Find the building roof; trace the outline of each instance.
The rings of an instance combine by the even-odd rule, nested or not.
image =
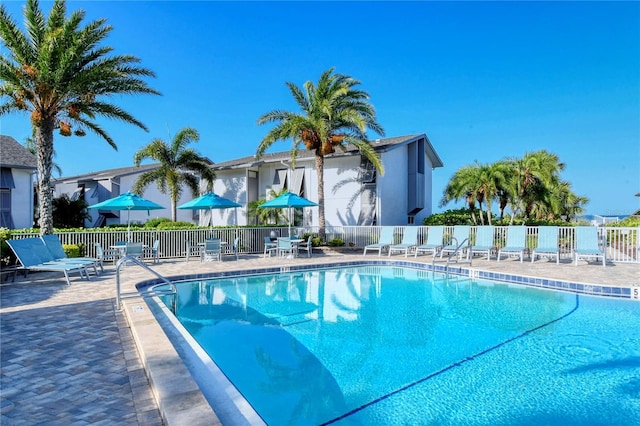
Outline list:
[[[378,153],[392,150],[404,145],[418,140],[424,138],[427,143],[425,148],[426,154],[430,159],[434,168],[439,167],[443,167],[443,163],[437,154],[428,138],[425,134],[411,135],[381,139],[377,139],[370,142]],[[243,168],[256,167],[263,164],[283,161],[291,159],[291,151],[264,154],[260,159],[256,159],[255,155],[240,158],[224,162],[217,163],[213,166],[214,170],[219,170]],[[345,153],[339,150],[332,154],[325,157],[329,158],[350,155],[358,155],[358,150],[355,146],[349,145]],[[298,150],[296,160],[310,160],[315,158],[315,151],[307,150]]]
[[[87,181],[97,181],[117,178],[158,168],[161,164],[142,165],[138,167],[132,166],[101,171],[56,179],[52,179],[52,183],[71,183]],[[425,151],[434,168],[444,166],[425,133],[404,136],[372,140],[371,142],[377,152],[384,152],[392,150],[409,143],[422,139],[426,142]],[[224,170],[257,167],[263,164],[278,162],[291,159],[291,151],[280,152],[264,154],[258,161],[255,156],[248,156],[219,163],[211,163],[214,170]],[[356,147],[349,145],[346,152],[339,151],[326,157],[328,158],[351,155],[358,155],[359,152]],[[297,160],[311,160],[315,158],[314,152],[309,150],[299,150],[297,154]]]
[[[73,176],[55,179],[52,179],[52,183],[68,183],[92,181],[100,181],[117,178],[133,174],[141,173],[159,168],[160,164],[156,163],[154,164],[135,166],[131,166],[106,170]]]
[[[0,135],[0,165],[3,167],[23,169],[37,169],[37,159],[33,154],[11,136]]]

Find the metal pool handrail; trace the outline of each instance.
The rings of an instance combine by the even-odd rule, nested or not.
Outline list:
[[[170,289],[167,291],[154,291],[152,295],[161,295],[170,294],[174,296],[172,303],[172,310],[175,315],[175,295],[177,294],[177,290],[174,284],[166,278],[154,270],[139,259],[132,256],[126,255],[118,260],[116,267],[116,306],[117,310],[121,310],[121,296],[120,273],[120,269],[126,262],[130,261],[134,263],[153,274],[165,283],[169,285]]]
[[[445,266],[445,272],[448,276],[448,268],[451,258],[458,253],[465,243],[469,241],[469,238],[465,238],[459,245],[456,237],[451,237],[451,242],[455,241],[456,245],[456,248],[447,256],[447,260]],[[435,257],[435,253],[432,262],[432,268],[435,264],[436,256]],[[469,257],[469,264],[471,265],[472,261],[472,257]]]

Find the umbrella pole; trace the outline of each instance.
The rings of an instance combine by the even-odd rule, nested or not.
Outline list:
[[[128,226],[127,231],[127,241],[130,242],[131,242],[130,225],[130,212],[131,208],[127,209],[128,214],[127,217]]]
[[[210,216],[209,218],[210,226],[209,238],[213,238],[213,209],[211,207],[209,208]]]

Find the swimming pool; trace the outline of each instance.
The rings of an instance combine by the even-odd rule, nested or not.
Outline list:
[[[180,321],[267,424],[471,424],[638,424],[640,405],[640,303],[457,278],[445,280],[426,271],[388,266],[364,266],[178,283],[177,316]]]

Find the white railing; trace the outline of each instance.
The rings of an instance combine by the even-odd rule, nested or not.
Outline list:
[[[151,247],[156,238],[159,242],[160,258],[174,258],[185,257],[187,241],[194,243],[201,242],[211,235],[233,244],[235,237],[239,238],[239,253],[262,253],[264,249],[264,238],[274,232],[276,236],[288,235],[288,227],[263,228],[242,228],[215,228],[211,231],[207,229],[163,230],[131,230],[132,241],[140,241]],[[639,262],[640,242],[640,228],[598,227],[608,261],[617,262]],[[127,231],[91,231],[84,232],[57,232],[63,244],[75,244],[84,246],[86,256],[96,257],[95,243],[100,243],[104,249],[127,239]],[[336,238],[342,239],[347,247],[361,248],[379,240],[380,226],[331,226],[326,228],[326,240],[330,241]],[[562,257],[570,257],[575,247],[574,227],[559,227],[559,241]],[[504,246],[508,226],[495,226],[494,241],[498,247]],[[527,227],[527,246],[532,249],[536,243],[538,227]],[[317,227],[298,227],[291,230],[299,235],[318,232]],[[396,226],[394,231],[395,243],[401,242],[404,226]],[[426,238],[428,226],[419,226],[418,239],[421,244]],[[26,234],[13,234],[13,238],[30,237],[35,235]],[[453,227],[445,227],[445,235],[453,235]],[[471,227],[471,241],[475,238],[476,227]]]

